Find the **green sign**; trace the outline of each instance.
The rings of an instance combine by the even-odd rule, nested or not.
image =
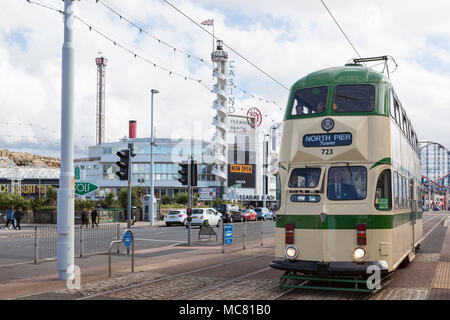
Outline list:
[[[75,167],[75,179],[78,180],[80,179],[80,169],[79,167]]]
[[[378,209],[381,210],[389,210],[389,205],[388,198],[379,198],[378,201]]]
[[[84,195],[98,189],[98,186],[88,182],[76,182],[75,185],[75,193],[79,195]]]

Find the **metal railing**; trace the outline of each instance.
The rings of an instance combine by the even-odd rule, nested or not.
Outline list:
[[[220,238],[222,241],[222,253],[225,253],[225,248],[238,249],[245,249],[251,243],[252,247],[256,244],[262,246],[264,245],[264,229],[263,231],[264,221],[253,221],[255,222],[232,223],[228,224],[224,224],[222,228],[219,228],[220,232]],[[233,230],[233,234],[231,244],[226,244],[225,240],[226,236],[224,231],[227,226],[232,226]],[[228,237],[228,242],[230,239]]]
[[[93,228],[90,226],[83,228],[79,226],[75,226],[74,234],[75,250],[75,255],[79,257],[92,254],[108,253],[110,241],[120,239],[120,224],[103,224]],[[57,246],[58,234],[56,226],[36,226],[34,236],[34,262],[37,263],[44,260],[52,260],[56,258],[57,254]],[[119,253],[119,245],[117,245],[117,250]]]

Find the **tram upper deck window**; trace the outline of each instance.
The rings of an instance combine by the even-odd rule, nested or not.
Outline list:
[[[327,98],[328,94],[328,86],[322,86],[320,87],[301,89],[297,90],[294,96],[294,101],[291,112],[291,115],[305,115],[318,114],[323,113],[326,107]]]
[[[314,188],[318,186],[321,170],[320,168],[297,168],[292,171],[289,181],[289,188]]]
[[[336,112],[370,112],[374,110],[375,106],[375,86],[368,84],[362,84],[360,85],[338,85],[335,90],[333,105],[333,110]]]
[[[342,166],[340,167],[330,167],[328,174],[328,180],[327,195],[330,200],[361,200],[366,198],[367,186],[367,168],[360,166]]]

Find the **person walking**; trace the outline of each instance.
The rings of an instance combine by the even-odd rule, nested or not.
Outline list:
[[[98,227],[97,218],[98,214],[96,209],[95,208],[91,208],[92,210],[91,209],[91,214],[92,228],[94,228],[94,222],[98,229]]]
[[[5,229],[7,229],[10,222],[12,223],[13,227],[15,227],[14,224],[14,206],[12,206],[7,210],[6,217],[6,222]],[[11,227],[9,228],[10,230],[11,228]]]
[[[21,230],[20,222],[23,216],[23,214],[22,207],[20,207],[15,211],[14,215],[15,225],[15,229],[17,229]]]
[[[83,225],[86,225],[86,229],[88,226],[88,213],[86,209],[83,209],[81,216],[82,225],[81,227],[82,229]]]

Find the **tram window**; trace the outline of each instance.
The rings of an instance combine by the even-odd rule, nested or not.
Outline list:
[[[333,110],[337,112],[370,112],[374,110],[375,106],[375,88],[373,85],[366,84],[362,85],[340,85],[336,87],[334,97],[333,106]]]
[[[395,209],[399,209],[399,198],[398,177],[398,173],[396,172],[394,172],[394,195]]]
[[[301,89],[297,90],[294,97],[294,101],[291,112],[291,115],[303,115],[318,114],[323,113],[326,107],[327,98],[328,94],[328,86],[322,86],[320,87]]]
[[[398,184],[399,194],[399,209],[402,209],[403,207],[403,180],[401,175],[399,174]]]
[[[410,185],[408,180],[406,179],[405,178],[406,194],[406,208],[410,208]]]
[[[406,184],[405,177],[402,176],[402,208],[405,209],[406,207]]]
[[[289,181],[289,188],[313,188],[318,186],[321,170],[320,168],[297,168],[292,171]]]
[[[376,187],[375,202],[375,206],[377,210],[392,210],[392,203],[391,180],[391,169],[387,169],[380,173],[377,183]]]
[[[295,195],[291,195],[290,200],[293,202],[311,202],[315,203],[316,202],[320,202],[321,197],[318,195],[301,195],[297,194]]]
[[[389,91],[389,108],[391,117],[396,121],[397,121],[396,112],[395,114],[394,100],[392,91]]]
[[[394,104],[396,117],[396,121],[397,123],[400,127],[401,128],[400,111],[399,105],[398,101],[394,98]]]
[[[366,184],[367,171],[365,167],[359,166],[344,166],[340,167],[330,167],[328,174],[328,180],[327,195],[330,200],[361,200],[366,198],[366,192],[367,188]]]
[[[278,174],[275,175],[276,179],[276,211],[280,210],[281,206],[281,182],[280,175]]]

